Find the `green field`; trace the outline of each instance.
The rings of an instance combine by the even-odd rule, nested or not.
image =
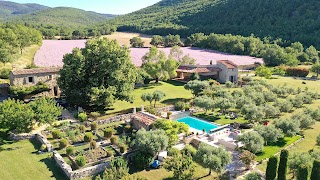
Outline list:
[[[132,112],[132,108],[135,107],[140,108],[142,104],[143,105],[146,106],[144,107],[149,106],[149,102],[143,102],[140,96],[144,93],[152,93],[157,90],[164,92],[167,96],[157,105],[163,106],[171,104],[173,104],[178,101],[182,100],[186,100],[186,101],[192,98],[192,96],[191,92],[184,89],[184,84],[179,82],[173,81],[170,81],[166,82],[159,82],[158,84],[154,83],[153,83],[148,86],[144,87],[140,87],[134,90],[133,94],[134,98],[134,102],[132,103],[127,102],[123,101],[118,101],[114,104],[113,109],[110,110],[106,112],[107,116],[125,113],[126,112]],[[99,118],[105,118],[106,116]]]
[[[37,149],[40,144],[26,140],[24,141],[14,142],[6,141],[2,141],[4,144],[0,146],[0,180],[32,180],[57,179],[62,180],[66,179],[61,170],[55,166],[55,162],[47,157],[51,154],[48,153],[44,154],[37,154]]]

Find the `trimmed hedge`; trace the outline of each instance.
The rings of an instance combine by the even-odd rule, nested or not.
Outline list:
[[[285,67],[286,74],[287,76],[302,77],[306,77],[310,72],[309,70],[305,68],[291,67],[287,67],[286,69]]]
[[[93,139],[93,134],[91,133],[86,133],[84,137],[84,141],[87,142],[91,142]]]
[[[62,149],[68,146],[68,140],[66,139],[61,139],[59,143],[59,148]]]

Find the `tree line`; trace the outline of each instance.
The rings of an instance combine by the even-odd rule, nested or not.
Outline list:
[[[22,54],[24,48],[34,44],[41,44],[42,42],[42,36],[40,32],[33,28],[27,27],[22,25],[8,24],[4,24],[0,25],[0,62],[5,63],[11,62],[14,58],[16,54]]]

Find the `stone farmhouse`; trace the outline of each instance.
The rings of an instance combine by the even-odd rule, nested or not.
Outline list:
[[[239,67],[235,64],[228,60],[221,60],[216,62],[218,63],[214,65],[182,65],[177,68],[178,79],[185,80],[189,80],[191,75],[194,73],[198,73],[201,79],[213,79],[218,81],[221,83],[225,83],[229,81],[234,83],[238,81],[238,77]]]
[[[10,86],[33,86],[40,82],[47,84],[51,90],[49,92],[45,92],[43,95],[58,97],[60,96],[60,90],[57,83],[57,79],[59,75],[60,67],[49,67],[45,68],[25,69],[14,70],[10,72]]]

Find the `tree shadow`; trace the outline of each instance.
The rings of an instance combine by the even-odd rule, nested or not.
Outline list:
[[[56,164],[55,161],[51,158],[44,158],[39,161],[45,163],[49,171],[51,171],[53,175],[51,177],[56,179],[59,180],[68,180],[67,176],[64,173]]]
[[[186,102],[190,100],[191,99],[183,98],[175,98],[171,99],[167,99],[161,102],[161,103],[166,104],[173,104],[177,102],[182,101]]]
[[[174,86],[184,86],[186,83],[178,81],[173,80],[169,80],[165,82]]]

